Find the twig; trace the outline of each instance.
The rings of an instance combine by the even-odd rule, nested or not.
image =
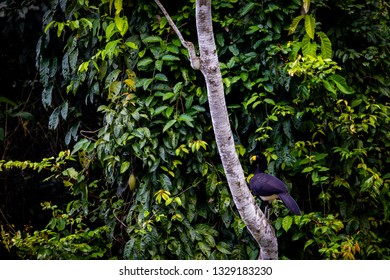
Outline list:
[[[183,46],[188,50],[190,63],[192,68],[196,70],[199,70],[201,66],[201,62],[200,58],[196,55],[195,48],[193,43],[189,41],[185,41],[180,31],[175,24],[164,7],[159,0],[155,0],[155,2],[159,7],[162,12],[166,18],[171,27],[179,38]]]

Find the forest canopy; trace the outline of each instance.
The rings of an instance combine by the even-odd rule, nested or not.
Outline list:
[[[187,52],[154,1],[80,0],[0,1],[0,24],[2,45],[0,57],[2,89],[0,93],[0,198],[1,254],[5,258],[32,259],[257,259],[258,248],[239,215],[230,194],[212,130],[204,78],[190,66]],[[301,208],[302,216],[292,216],[282,203],[275,201],[270,218],[278,239],[280,259],[390,259],[390,167],[390,80],[390,25],[389,4],[385,1],[283,0],[214,0],[212,4],[213,24],[229,116],[237,152],[247,178],[251,178],[250,155],[262,152],[268,160],[267,172],[282,179]],[[185,1],[161,1],[186,39],[197,43],[194,8],[195,0]]]

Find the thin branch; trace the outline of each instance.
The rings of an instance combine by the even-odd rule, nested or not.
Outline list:
[[[201,65],[200,60],[200,58],[196,55],[195,48],[192,42],[188,41],[185,41],[180,31],[175,24],[164,7],[159,0],[155,0],[155,2],[159,7],[162,12],[166,18],[171,27],[179,38],[183,46],[188,50],[190,63],[192,68],[196,70],[199,70]]]
[[[173,21],[164,7],[159,0],[155,0],[156,3],[159,7],[168,21],[171,27],[172,27],[179,38],[182,44],[182,45],[186,47],[186,42],[183,37],[181,33]]]

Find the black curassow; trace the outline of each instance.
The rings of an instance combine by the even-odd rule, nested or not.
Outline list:
[[[278,178],[269,174],[263,173],[266,168],[267,161],[264,155],[259,153],[251,157],[251,165],[255,164],[256,167],[254,171],[254,175],[249,182],[249,186],[253,194],[261,198],[261,200],[268,202],[270,204],[274,199],[280,198],[283,202],[285,206],[289,209],[292,214],[297,215],[301,215],[300,209],[298,205],[288,192],[287,186]],[[269,214],[266,213],[269,219]]]

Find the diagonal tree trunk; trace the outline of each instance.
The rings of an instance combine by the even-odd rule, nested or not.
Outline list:
[[[172,21],[159,0],[154,0],[158,5],[179,37],[182,43],[189,51],[191,66],[195,69],[201,71],[204,76],[206,84],[211,117],[215,136],[218,149],[232,196],[239,213],[253,237],[259,245],[260,250],[259,259],[277,259],[278,255],[278,248],[277,241],[274,230],[256,203],[246,183],[244,173],[236,152],[233,136],[229,121],[223,85],[216,48],[212,24],[211,5],[211,0],[196,0],[196,19],[200,57],[196,56],[194,45],[190,42],[186,42],[175,25]]]

